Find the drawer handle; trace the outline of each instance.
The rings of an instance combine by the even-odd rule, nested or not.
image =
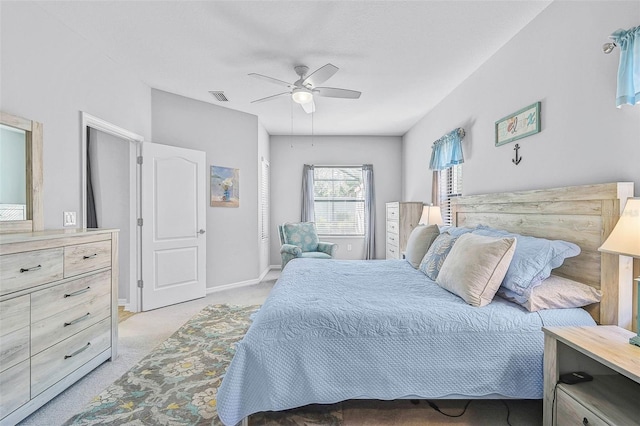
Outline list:
[[[87,255],[83,256],[83,259],[88,259],[95,258],[97,255],[97,253],[95,253],[91,255]]]
[[[73,357],[88,349],[90,347],[91,343],[89,341],[85,346],[81,348],[69,355],[65,355],[64,359],[72,358]]]
[[[86,292],[90,290],[92,288],[89,286],[84,289],[79,290],[68,294],[64,294],[64,298],[76,296]]]
[[[82,321],[88,319],[91,314],[90,313],[86,313],[86,314],[76,319],[69,322],[65,322],[64,325],[64,327],[72,325]]]
[[[20,269],[20,273],[22,273],[37,270],[41,268],[42,266],[43,265],[39,265],[29,268],[22,268]]]
[[[582,421],[583,425],[588,425],[589,423],[588,419],[585,416]]]

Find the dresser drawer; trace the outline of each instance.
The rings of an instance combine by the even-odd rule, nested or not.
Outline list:
[[[386,207],[386,216],[387,220],[399,220],[399,204],[395,203],[390,205],[388,204]]]
[[[387,233],[387,245],[391,245],[398,246],[399,244],[399,238],[398,234],[391,233]]]
[[[556,413],[556,424],[563,426],[579,425],[600,426],[607,426],[610,424],[603,420],[566,393],[559,387],[557,390]]]
[[[63,277],[63,248],[55,248],[57,249],[38,250],[27,252],[0,256],[0,295],[6,294],[57,280]]]
[[[30,397],[30,361],[26,360],[0,373],[0,419],[4,417],[18,408],[25,403],[29,401]]]
[[[64,248],[64,276],[68,277],[111,266],[111,240],[83,244],[72,246],[68,246]]]
[[[398,247],[394,245],[387,244],[386,253],[386,258],[389,259],[400,259],[400,255]]]
[[[110,347],[111,333],[111,319],[107,318],[36,355],[31,357],[31,396],[34,397],[68,375],[81,366]]]
[[[31,324],[31,353],[36,354],[86,328],[110,316],[111,310],[111,297],[109,293],[98,295],[86,304],[74,306],[69,309],[35,323]]]
[[[111,287],[111,269],[62,284],[32,293],[31,298],[31,324],[35,323],[70,309],[76,306],[83,306],[89,304],[92,300],[101,295],[110,293]]]
[[[398,222],[396,221],[387,221],[387,232],[398,234],[399,226]]]

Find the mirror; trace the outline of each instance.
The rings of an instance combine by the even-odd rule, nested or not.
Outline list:
[[[42,158],[42,124],[37,122],[6,113],[0,111],[0,233],[39,231],[43,229]]]

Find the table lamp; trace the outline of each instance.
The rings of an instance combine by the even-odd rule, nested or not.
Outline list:
[[[622,214],[613,230],[606,240],[598,250],[602,252],[619,255],[630,256],[636,258],[640,258],[640,198],[628,198]],[[640,347],[640,316],[636,312],[637,318],[637,335],[630,339],[630,343]],[[634,280],[638,282],[638,305],[640,308],[640,276]]]
[[[437,225],[443,225],[443,221],[440,208],[439,206],[429,205],[425,205],[423,208],[422,214],[419,220],[419,224],[430,225],[436,224]]]

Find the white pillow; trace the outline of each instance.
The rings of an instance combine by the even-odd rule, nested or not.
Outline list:
[[[433,242],[440,233],[438,225],[429,225],[431,226],[417,225],[412,231],[407,242],[405,256],[406,258],[413,267],[417,269],[426,253]]]
[[[438,285],[459,296],[472,306],[484,306],[490,303],[499,287],[507,271],[516,247],[516,239],[511,237],[499,238],[483,236],[468,233],[462,235],[458,238],[444,262],[436,280]]]
[[[596,288],[562,277],[552,275],[540,284],[532,289],[529,299],[522,303],[517,300],[517,294],[501,287],[498,291],[498,295],[506,299],[522,306],[531,312],[546,309],[551,309],[574,308],[583,307],[593,303],[597,303],[601,301],[602,292]]]

